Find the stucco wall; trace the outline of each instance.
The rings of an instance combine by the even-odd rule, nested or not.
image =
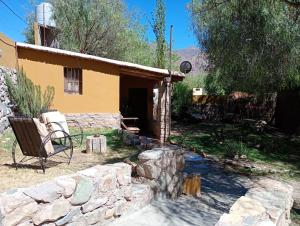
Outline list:
[[[0,33],[0,66],[4,66],[4,67],[16,69],[17,63],[16,51],[15,44],[12,40],[5,36],[4,34]]]
[[[19,65],[26,73],[29,78],[36,84],[41,85],[42,88],[46,88],[48,84],[55,87],[55,96],[52,108],[57,109],[64,113],[119,113],[119,67],[113,65],[72,57],[43,52],[30,49],[18,48]],[[64,67],[82,68],[82,81],[83,95],[77,95],[64,93]]]

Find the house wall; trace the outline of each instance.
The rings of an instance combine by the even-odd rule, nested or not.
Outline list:
[[[119,67],[114,65],[107,64],[79,58],[38,51],[30,49],[18,48],[19,66],[24,70],[26,74],[35,84],[40,85],[44,90],[48,85],[55,86],[55,95],[52,108],[57,109],[64,113],[110,113],[114,114],[119,113],[119,84],[120,80],[119,73]],[[82,95],[68,94],[64,92],[64,67],[82,68]]]
[[[15,44],[12,40],[5,36],[4,34],[0,33],[0,66],[3,66],[9,68],[16,69],[17,67],[17,58]]]

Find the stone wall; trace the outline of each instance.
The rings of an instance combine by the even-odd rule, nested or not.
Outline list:
[[[5,84],[5,75],[7,75],[11,77],[14,81],[16,78],[16,71],[15,69],[11,69],[0,66],[0,133],[2,133],[5,129],[9,127],[8,117],[7,119],[7,117],[12,115],[12,112],[9,106],[11,103],[8,93],[7,88]]]
[[[174,198],[178,197],[182,191],[182,186],[184,162],[184,150],[177,146],[167,146],[169,147],[154,148],[154,149],[143,152],[138,156],[137,173],[139,175],[142,182],[150,185],[153,191],[155,196],[160,196]]]
[[[293,200],[292,198],[293,190],[292,186],[283,183],[275,180],[269,179],[261,179],[243,196],[237,200],[231,208],[229,214],[223,214],[220,219],[216,226],[288,226],[290,223],[290,211],[293,205]]]
[[[34,225],[91,225],[104,223],[122,215],[134,207],[139,207],[144,205],[142,202],[146,202],[145,206],[150,200],[145,200],[145,192],[151,188],[143,187],[139,188],[138,192],[133,193],[131,181],[131,167],[124,163],[118,163],[109,165],[97,166],[78,172],[72,175],[59,177],[45,183],[26,188],[12,190],[5,193],[0,193],[0,225],[8,226],[19,225],[25,226]],[[140,204],[133,204],[132,200],[140,201]],[[139,195],[142,191],[143,195]]]
[[[170,134],[170,129],[171,123],[170,125],[170,120],[171,114],[170,116],[171,95],[171,84],[169,80],[169,78],[165,78],[164,81],[159,82],[158,85],[158,100],[157,107],[156,112],[157,110],[156,120],[154,120],[151,124],[153,132],[156,138],[158,138],[162,143],[166,141],[168,138]]]
[[[110,113],[76,113],[72,114],[68,113],[70,114],[65,114],[68,120],[76,120],[84,127],[104,128],[108,128],[119,129],[120,127],[120,113],[114,113],[116,114]]]

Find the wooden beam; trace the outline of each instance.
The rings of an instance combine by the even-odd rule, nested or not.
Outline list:
[[[136,77],[147,79],[154,80],[162,80],[165,76],[163,75],[151,72],[138,70],[134,69],[126,68],[121,68],[121,74],[124,75]]]

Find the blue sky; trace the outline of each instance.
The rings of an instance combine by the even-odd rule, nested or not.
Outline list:
[[[189,14],[187,9],[187,5],[191,0],[166,0],[167,12],[166,20],[167,28],[167,32],[166,37],[169,43],[169,29],[171,24],[174,25],[173,42],[174,49],[179,49],[192,46],[196,46],[197,43],[192,31],[191,26]],[[17,17],[10,11],[0,2],[0,32],[2,32],[11,38],[16,41],[24,41],[23,29],[27,26],[24,22]],[[125,0],[128,6],[129,10],[134,10],[138,12],[140,16],[141,23],[147,26],[147,36],[149,41],[154,41],[155,39],[154,35],[149,24],[148,19],[152,19],[152,13],[155,7],[155,0]],[[2,0],[8,5],[20,16],[25,19],[26,15],[28,15],[31,10],[33,10],[28,0]]]

